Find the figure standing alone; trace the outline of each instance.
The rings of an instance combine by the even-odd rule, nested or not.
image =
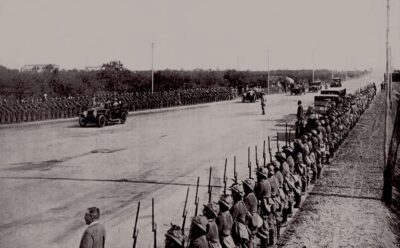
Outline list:
[[[90,207],[92,208],[88,208],[86,212],[84,217],[85,221],[88,226],[84,233],[82,237],[81,242],[79,247],[82,248],[104,248],[105,240],[105,229],[103,225],[98,222],[100,217],[100,212],[99,208],[95,207]]]

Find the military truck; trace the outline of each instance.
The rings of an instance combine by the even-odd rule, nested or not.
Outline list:
[[[309,85],[309,92],[317,92],[322,89],[322,82],[320,81],[313,81],[315,82],[310,82]]]

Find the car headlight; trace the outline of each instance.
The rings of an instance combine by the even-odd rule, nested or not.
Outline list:
[[[88,113],[87,111],[83,111],[83,116],[86,117]]]
[[[97,111],[95,109],[93,112],[93,116],[96,117],[97,115]]]

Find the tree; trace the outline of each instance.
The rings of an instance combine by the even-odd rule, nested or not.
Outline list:
[[[115,92],[120,92],[126,90],[127,86],[126,85],[129,81],[130,77],[130,73],[123,65],[120,61],[111,61],[111,62],[103,64],[101,68],[101,70],[98,74],[98,78],[105,84],[105,88],[110,91]]]

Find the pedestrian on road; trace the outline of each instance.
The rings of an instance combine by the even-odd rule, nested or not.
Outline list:
[[[100,213],[100,212],[99,208],[95,207],[90,207],[92,208],[88,208],[86,212],[84,217],[85,221],[88,226],[83,235],[81,240],[80,247],[81,248],[104,248],[105,240],[105,229],[103,225],[99,223]]]
[[[261,101],[262,115],[265,115],[265,111],[266,101],[264,97],[264,94],[262,94],[261,97]]]

